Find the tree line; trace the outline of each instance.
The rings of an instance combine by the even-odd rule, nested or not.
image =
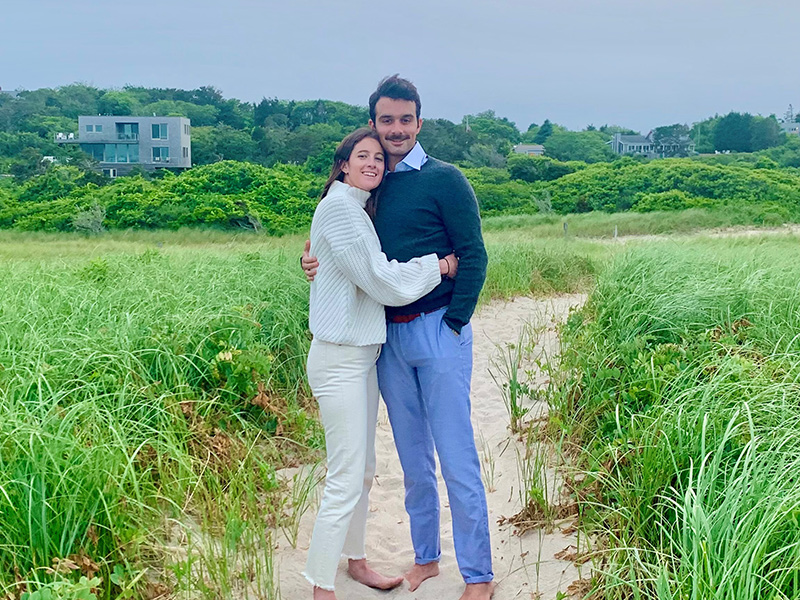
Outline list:
[[[227,160],[247,161],[267,166],[283,163],[306,165],[312,172],[321,173],[328,170],[333,149],[343,136],[369,120],[367,108],[328,100],[298,101],[264,97],[258,104],[224,97],[221,91],[209,85],[192,90],[127,86],[119,90],[105,90],[80,84],[0,95],[0,173],[12,174],[20,181],[45,171],[44,155],[88,169],[92,160],[73,147],[60,147],[54,141],[55,132],[77,133],[77,116],[94,114],[184,116],[192,121],[192,155],[196,166]],[[624,127],[612,125],[588,126],[583,131],[572,131],[546,119],[540,124],[532,123],[522,132],[515,123],[490,111],[464,116],[459,124],[440,118],[427,119],[419,138],[431,155],[467,167],[505,168],[512,146],[521,143],[543,144],[548,157],[562,161],[605,162],[616,159],[608,143],[614,133],[640,133]],[[700,152],[752,152],[779,146],[787,142],[776,118],[732,112],[726,115],[710,117],[693,125],[675,124],[654,128],[656,141],[691,136]]]
[[[215,227],[262,229],[275,234],[307,227],[332,159],[333,149],[343,136],[368,120],[367,108],[327,100],[291,101],[266,98],[255,104],[226,98],[213,86],[189,90],[130,87],[106,91],[80,84],[0,96],[0,176],[0,228],[97,231],[107,228],[155,228],[206,225]],[[776,118],[734,113],[713,117],[692,126],[677,124],[654,129],[654,139],[665,142],[692,135],[700,151],[731,149],[733,153],[658,160],[613,155],[607,142],[614,133],[638,133],[618,126],[588,126],[582,131],[570,131],[548,119],[521,132],[513,122],[490,111],[465,116],[461,123],[427,118],[419,139],[430,154],[459,165],[473,185],[484,215],[544,212],[579,212],[595,210],[672,210],[699,206],[716,207],[730,202],[767,204],[787,219],[796,212],[800,159],[800,138],[781,134]],[[99,113],[180,115],[192,118],[193,158],[198,166],[184,173],[134,171],[131,175],[111,180],[94,171],[91,159],[72,145],[62,148],[53,142],[53,133],[76,131],[78,115]],[[519,143],[544,144],[546,156],[527,156],[511,151]],[[41,160],[44,155],[56,157],[56,163]]]

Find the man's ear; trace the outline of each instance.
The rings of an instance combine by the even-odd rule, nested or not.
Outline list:
[[[423,123],[423,119],[422,118],[418,118],[417,121],[418,122],[417,129],[416,133],[418,134],[420,131]]]
[[[373,120],[371,119],[369,119],[368,124],[370,128],[374,131],[375,131],[375,124]]]

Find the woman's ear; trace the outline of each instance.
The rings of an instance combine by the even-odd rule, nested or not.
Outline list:
[[[350,173],[349,172],[349,166],[346,162],[344,163],[343,163],[341,167],[341,171],[346,174]]]

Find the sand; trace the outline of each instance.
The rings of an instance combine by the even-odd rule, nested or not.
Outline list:
[[[512,525],[498,525],[498,519],[511,516],[520,511],[518,453],[525,448],[509,431],[509,416],[499,387],[492,377],[492,370],[498,376],[497,358],[500,351],[517,342],[526,322],[535,328],[536,353],[556,354],[559,347],[554,326],[566,317],[570,308],[583,302],[584,296],[572,295],[539,300],[520,298],[507,302],[496,302],[484,307],[473,317],[474,347],[474,365],[472,383],[472,414],[476,443],[486,466],[484,477],[487,493],[497,600],[553,598],[581,576],[580,569],[570,562],[556,559],[553,555],[578,542],[574,534],[566,535],[557,527],[552,534],[537,530],[516,536]],[[367,544],[368,558],[373,567],[387,575],[402,574],[412,565],[413,559],[407,516],[404,510],[402,475],[385,410],[382,404],[377,431],[377,474],[371,497]],[[454,555],[449,507],[445,488],[440,476],[442,551],[439,576],[426,581],[413,593],[408,591],[407,584],[388,592],[372,590],[351,580],[346,572],[347,560],[341,560],[336,582],[338,600],[408,600],[413,599],[458,600],[464,588]],[[302,519],[295,549],[279,534],[275,557],[283,600],[311,599],[311,587],[302,574],[316,510],[309,510]],[[531,406],[531,415],[543,414],[546,405]],[[545,381],[544,375],[533,372],[534,380],[540,384]],[[530,360],[524,370],[536,369]],[[550,481],[557,481],[556,475],[550,471]],[[488,474],[493,461],[493,476]],[[583,575],[589,576],[586,565]]]

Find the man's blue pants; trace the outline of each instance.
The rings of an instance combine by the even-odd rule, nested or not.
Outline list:
[[[469,323],[458,336],[442,320],[446,308],[420,316],[409,323],[387,323],[387,338],[378,361],[379,387],[386,404],[395,442],[404,473],[405,506],[410,518],[411,535],[417,565],[437,561],[440,557],[439,503],[434,447],[439,459],[452,513],[454,545],[460,571],[466,583],[482,583],[493,579],[487,508],[479,460],[470,419],[470,383],[472,367],[472,331]]]

